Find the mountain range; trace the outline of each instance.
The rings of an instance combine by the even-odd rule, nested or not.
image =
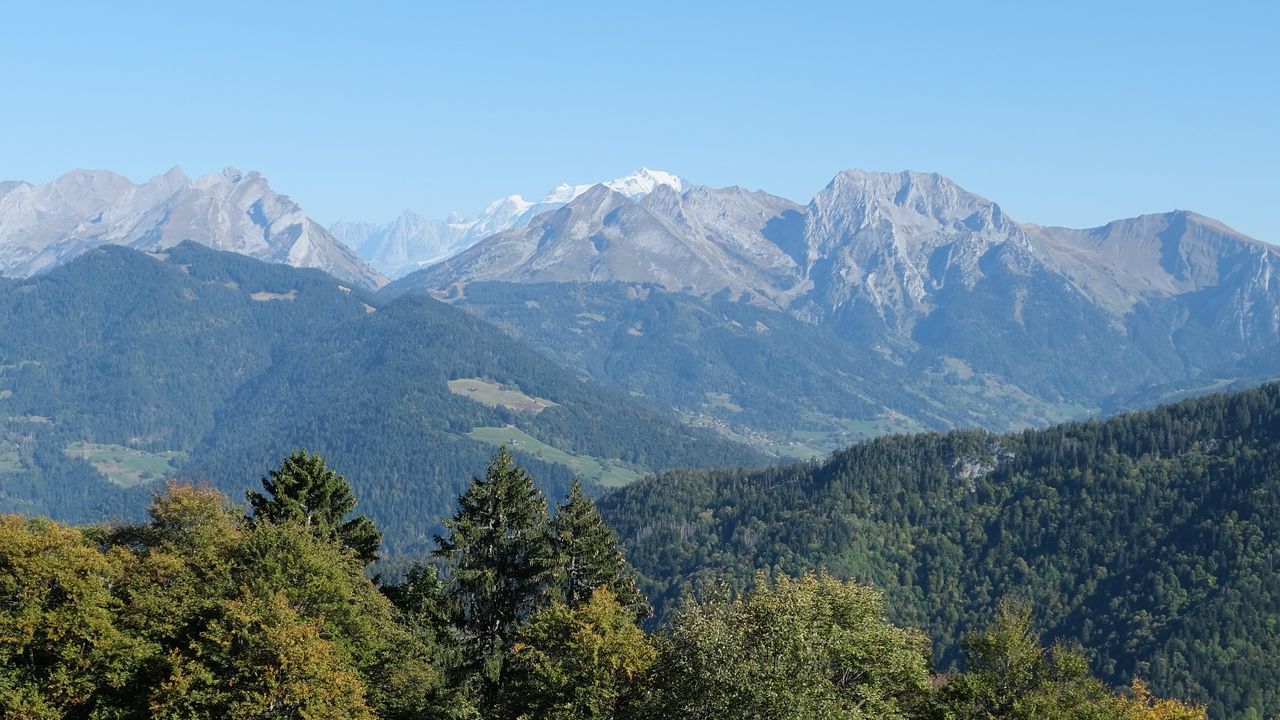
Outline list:
[[[492,201],[478,216],[463,218],[455,214],[444,220],[432,220],[408,210],[390,223],[382,224],[365,221],[340,220],[330,225],[330,231],[371,265],[392,278],[397,278],[461,252],[488,236],[511,228],[525,226],[536,216],[563,206],[589,190],[593,185],[563,183],[538,200],[528,200],[517,194]],[[629,198],[637,199],[659,187],[670,187],[679,192],[686,184],[682,179],[669,173],[641,168],[637,173],[600,184]]]
[[[1077,230],[1018,223],[995,204],[936,174],[841,172],[805,206],[769,194],[737,188],[658,188],[636,199],[597,185],[564,206],[484,240],[453,257],[395,281],[381,291],[389,295],[427,292],[502,323],[548,353],[566,360],[568,337],[551,330],[557,323],[582,336],[610,330],[572,315],[511,322],[529,309],[493,303],[492,283],[536,285],[571,300],[610,292],[607,283],[622,283],[705,300],[726,300],[785,314],[822,330],[826,343],[843,342],[860,367],[881,366],[872,375],[891,379],[892,394],[863,383],[858,389],[879,408],[869,416],[817,418],[808,433],[825,424],[906,418],[921,427],[940,428],[977,425],[997,430],[1085,415],[1124,403],[1117,398],[1159,386],[1210,384],[1259,372],[1238,367],[1264,357],[1280,340],[1280,250],[1195,213],[1176,211],[1115,221],[1099,228]],[[744,408],[753,392],[727,385],[677,399],[676,405],[696,413],[710,409],[728,423],[749,415],[725,412],[725,402],[707,402],[704,393]],[[775,372],[737,380],[758,385],[774,382]],[[615,337],[594,344],[619,347],[628,341]],[[662,330],[636,327],[652,337]],[[484,285],[478,299],[469,289]]]
[[[934,173],[843,171],[805,205],[761,191],[691,185],[674,174],[646,169],[602,184],[561,185],[536,202],[514,195],[495,202],[474,218],[430,221],[409,212],[387,225],[339,221],[329,233],[257,174],[230,170],[191,181],[176,169],[140,185],[108,172],[74,171],[46,185],[0,184],[0,273],[19,277],[47,271],[95,246],[114,244],[155,251],[185,240],[266,260],[325,270],[353,287],[375,290],[390,276],[413,270],[380,290],[384,298],[426,293],[493,322],[577,374],[662,402],[691,424],[709,426],[773,452],[826,452],[851,440],[890,430],[979,426],[997,431],[1049,423],[1271,377],[1280,372],[1280,250],[1187,210],[1146,215],[1081,230],[1017,223],[1000,206]]]
[[[1274,343],[1280,326],[1275,277],[1280,250],[1195,213],[1179,211],[1119,220],[1094,229],[1074,230],[1016,223],[995,203],[967,191],[938,174],[853,172],[842,172],[805,206],[765,193],[735,188],[658,188],[637,198],[597,185],[562,208],[506,230],[449,259],[398,281],[401,288],[424,287],[440,294],[478,279],[523,282],[642,282],[703,297],[728,292],[731,298],[774,307],[858,334],[868,329],[910,338],[921,325],[932,327],[948,304],[963,295],[994,294],[1009,302],[1003,316],[1019,325],[1029,324],[1036,306],[1030,287],[1039,280],[1054,283],[1072,301],[1081,300],[1123,326],[1127,317],[1168,300],[1192,300],[1231,320],[1212,329],[1229,334],[1226,341],[1245,349]]]
[[[266,261],[319,269],[360,287],[375,289],[387,280],[301,210],[289,197],[273,192],[265,178],[257,172],[244,173],[233,168],[192,181],[177,167],[140,185],[109,171],[75,170],[45,184],[35,185],[21,181],[0,183],[0,275],[23,277],[51,269],[93,248],[109,244],[156,251],[190,240],[216,249],[233,251]]]

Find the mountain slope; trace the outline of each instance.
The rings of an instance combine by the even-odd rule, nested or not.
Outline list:
[[[703,298],[722,297],[786,311],[864,351],[869,347],[915,374],[905,380],[916,394],[928,394],[923,378],[952,372],[1003,388],[1023,408],[1036,405],[1079,413],[1114,405],[1113,400],[1147,387],[1182,383],[1280,344],[1280,251],[1194,213],[1178,212],[1119,221],[1088,231],[1017,224],[997,205],[936,174],[850,171],[838,174],[807,206],[735,188],[658,189],[636,201],[598,188],[521,228],[505,231],[444,262],[400,279],[386,288],[388,295],[419,291],[466,305],[467,284],[495,280],[522,283],[642,283]],[[980,424],[995,429],[1017,410],[1011,405]]]
[[[493,201],[477,217],[465,218],[454,215],[442,221],[431,220],[408,210],[389,224],[339,220],[330,227],[330,231],[376,268],[394,279],[449,257],[470,247],[490,235],[526,225],[536,216],[562,207],[591,188],[591,184],[560,184],[540,200],[528,200],[517,194]],[[680,192],[684,186],[682,179],[669,173],[642,168],[634,174],[602,183],[606,187],[632,199],[638,199],[663,186]]]
[[[541,214],[526,226],[504,231],[446,261],[398,280],[387,289],[389,296],[412,291],[433,290],[456,293],[467,283],[482,280],[529,282],[631,282],[655,284],[665,289],[706,297],[726,290],[732,297],[775,306],[787,293],[788,273],[795,264],[765,236],[797,209],[784,199],[734,188],[716,191],[701,188],[680,194],[664,186],[637,201],[597,184],[557,211]]]
[[[177,167],[139,186],[111,172],[75,170],[45,185],[15,184],[0,197],[0,274],[23,277],[47,270],[91,248],[110,243],[145,250],[164,249],[188,239],[216,249],[233,251],[263,260],[319,269],[364,288],[376,289],[386,280],[302,211],[292,200],[271,190],[265,178],[255,172],[245,173],[232,169],[190,181]]]
[[[564,488],[573,472],[614,481],[673,466],[758,462],[762,457],[745,447],[687,428],[655,406],[579,379],[481,320],[427,298],[404,298],[386,304],[319,271],[290,268],[185,243],[162,254],[147,254],[112,246],[94,249],[45,275],[0,283],[0,434],[0,507],[87,521],[138,512],[150,483],[162,476],[195,475],[237,496],[290,450],[304,446],[323,453],[353,481],[365,503],[364,509],[385,524],[392,552],[421,548],[472,474],[482,469],[497,440],[507,438],[553,492]]]
[[[716,428],[729,437],[743,438],[771,453],[786,455],[823,455],[853,441],[892,431],[979,426],[1009,429],[1070,418],[1071,413],[955,363],[919,368],[896,362],[881,347],[852,342],[783,312],[723,298],[703,298],[663,291],[654,286],[617,283],[527,283],[473,282],[455,303],[585,376],[677,408],[690,423]]]
[[[757,569],[789,572],[817,566],[885,588],[897,620],[930,628],[947,662],[957,659],[960,634],[985,622],[1001,596],[1030,599],[1051,637],[1075,640],[1094,650],[1096,669],[1119,684],[1136,675],[1148,679],[1158,691],[1211,703],[1213,717],[1270,717],[1280,709],[1280,633],[1274,623],[1280,608],[1280,571],[1274,563],[1280,537],[1280,383],[1234,395],[1218,395],[1112,419],[1007,435],[969,431],[880,438],[836,454],[827,462],[748,472],[673,472],[635,484],[602,498],[601,509],[621,538],[659,608],[668,608],[691,583],[717,576],[748,584]]]

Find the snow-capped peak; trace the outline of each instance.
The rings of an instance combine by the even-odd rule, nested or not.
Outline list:
[[[357,224],[345,223],[343,238],[359,250],[362,257],[394,278],[465,250],[487,236],[509,229],[524,226],[537,215],[558,209],[571,202],[596,185],[602,185],[635,201],[662,186],[669,187],[680,194],[687,184],[676,175],[643,167],[633,174],[600,183],[575,184],[561,183],[539,200],[530,200],[515,194],[491,202],[479,215],[465,219],[454,214],[447,220],[436,223],[434,227],[409,237],[393,231],[395,223],[384,225],[369,225],[368,233],[348,235]]]
[[[565,183],[558,185],[540,203],[568,203],[580,196],[596,184],[600,184],[631,199],[637,199],[664,185],[670,187],[679,193],[683,191],[684,183],[680,177],[663,171],[654,171],[642,166],[638,171],[633,174],[600,183],[579,184],[575,185]]]
[[[472,222],[482,221],[486,218],[490,218],[500,214],[520,214],[534,203],[525,199],[519,193],[498,199],[488,204],[479,216],[465,221]]]
[[[604,184],[609,188],[633,199],[651,192],[660,186],[668,186],[678,193],[683,191],[685,183],[679,176],[662,171],[655,171],[642,167],[635,173],[625,177],[616,179]]]

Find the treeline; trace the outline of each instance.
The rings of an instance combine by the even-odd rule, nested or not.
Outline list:
[[[704,578],[726,579],[736,587],[751,587],[759,571],[792,575],[819,569],[883,588],[891,619],[928,630],[941,668],[959,667],[965,654],[962,637],[990,623],[999,597],[1021,597],[1032,603],[1048,637],[1067,639],[1089,648],[1093,670],[1112,684],[1141,675],[1160,693],[1206,703],[1215,718],[1270,718],[1280,714],[1280,576],[1275,559],[1280,548],[1280,383],[1249,391],[1208,397],[1115,418],[1003,435],[972,431],[885,437],[838,452],[824,462],[758,470],[666,473],[603,497],[601,511],[621,538],[660,617],[673,610],[684,593]]]
[[[363,569],[379,552],[380,532],[369,519],[354,514],[356,500],[349,484],[316,455],[296,452],[262,480],[263,491],[248,494],[249,515],[213,489],[174,485],[153,500],[146,523],[74,527],[16,514],[0,518],[0,710],[5,718],[668,718],[738,719],[889,718],[932,720],[976,718],[1188,719],[1204,717],[1204,710],[1153,697],[1139,681],[1118,692],[1090,677],[1081,651],[1065,646],[1041,647],[1027,606],[1004,604],[992,625],[967,637],[965,671],[935,674],[925,634],[890,623],[878,591],[821,573],[757,578],[752,590],[733,594],[723,585],[688,599],[661,629],[647,634],[641,624],[651,611],[615,538],[588,497],[575,485],[553,515],[531,476],[503,450],[468,488],[435,544],[434,563],[414,566],[394,584],[368,580]]]

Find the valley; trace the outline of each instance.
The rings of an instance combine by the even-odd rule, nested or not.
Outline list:
[[[509,450],[549,498],[577,488],[596,499],[661,623],[675,617],[678,598],[718,581],[741,593],[762,588],[760,572],[800,577],[813,570],[882,588],[887,618],[928,633],[940,671],[958,672],[963,638],[990,624],[1001,599],[1031,602],[1046,636],[1089,646],[1094,673],[1116,686],[1141,676],[1158,692],[1206,703],[1213,719],[1280,703],[1271,694],[1275,573],[1252,548],[1275,544],[1270,505],[1277,365],[1280,329],[1279,251],[1186,211],[1144,216],[1081,231],[1018,224],[992,203],[935,174],[842,172],[806,206],[756,191],[694,186],[667,173],[649,172],[599,185],[565,185],[539,203],[513,199],[451,229],[410,223],[340,227],[328,238],[370,232],[360,270],[315,255],[278,265],[276,251],[226,240],[227,227],[166,247],[175,214],[213,186],[267,198],[265,179],[236,172],[192,183],[177,175],[137,187],[103,174],[78,174],[22,190],[24,201],[77,186],[108,216],[164,196],[165,220],[124,214],[111,232],[55,231],[0,289],[0,509],[82,523],[136,518],[167,481],[196,482],[238,501],[281,456],[306,448],[340,468],[380,536],[381,568],[398,573],[430,549],[456,499],[495,451]],[[401,276],[383,288],[373,266]],[[1157,403],[1235,391],[1153,410]],[[415,252],[450,254],[434,263]]]
[[[0,16],[5,65],[0,118],[0,720],[1280,720],[1280,229],[1274,168],[1280,165],[1280,3],[855,3],[812,0],[802,3],[66,3],[7,3]]]

